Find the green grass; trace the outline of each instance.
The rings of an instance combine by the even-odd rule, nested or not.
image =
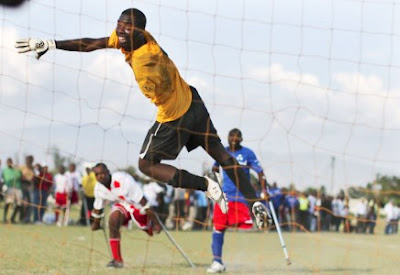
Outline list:
[[[190,268],[183,258],[172,245],[164,234],[150,237],[138,230],[122,230],[122,251],[125,262],[125,268],[121,270],[106,269],[105,265],[109,260],[109,253],[102,231],[91,232],[87,227],[73,226],[60,228],[52,225],[20,225],[0,224],[0,274],[205,274],[205,270],[211,260],[210,242],[212,232],[170,232],[197,267],[194,269]],[[283,233],[292,262],[291,266],[286,265],[282,249],[276,232],[228,232],[225,239],[224,258],[228,274],[386,274],[400,274],[399,254],[400,256],[400,235],[384,236],[378,228],[380,232],[374,235],[345,234],[341,233]]]

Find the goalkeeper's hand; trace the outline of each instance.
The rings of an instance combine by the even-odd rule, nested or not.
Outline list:
[[[45,40],[34,38],[30,38],[28,39],[23,39],[17,40],[15,46],[18,50],[18,53],[23,53],[31,51],[35,51],[36,53],[36,58],[38,59],[43,55],[50,49],[55,49],[56,45],[55,40]]]

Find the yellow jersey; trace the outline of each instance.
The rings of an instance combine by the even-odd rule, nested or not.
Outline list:
[[[97,183],[97,180],[94,172],[90,172],[89,174],[85,175],[82,179],[82,186],[84,194],[88,197],[93,198],[94,198],[94,189]]]
[[[132,69],[139,87],[144,95],[150,99],[150,101],[156,105],[158,109],[156,120],[161,123],[175,120],[184,115],[191,105],[192,95],[189,85],[183,80],[175,65],[163,51],[152,36],[148,32],[144,31],[144,35],[146,39],[147,43],[134,51],[127,51],[119,45],[118,38],[115,29],[110,36],[108,43],[109,47],[119,49],[125,55],[125,59]]]

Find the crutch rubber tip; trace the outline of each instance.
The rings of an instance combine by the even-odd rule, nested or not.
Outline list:
[[[287,265],[291,265],[291,263],[290,259],[286,259]]]

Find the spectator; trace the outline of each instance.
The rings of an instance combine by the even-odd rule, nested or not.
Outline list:
[[[344,223],[344,209],[345,205],[343,196],[338,196],[337,198],[337,202],[338,218],[336,226],[336,232],[339,232],[341,224]]]
[[[299,203],[298,199],[295,195],[295,190],[292,190],[285,198],[284,205],[285,209],[285,213],[286,219],[288,223],[288,229],[290,230],[294,229],[293,225],[294,226],[296,222],[298,213]]]
[[[304,195],[306,194],[301,193],[299,196],[298,200],[299,202],[298,221],[299,223],[304,229],[309,230],[308,221],[309,207],[309,203],[308,198]]]
[[[93,211],[93,204],[95,199],[94,196],[94,192],[95,186],[97,183],[96,177],[94,173],[90,167],[86,167],[86,174],[82,179],[82,201],[80,217],[80,224],[83,225],[87,225],[89,220],[90,220],[91,214],[92,209]]]
[[[58,172],[55,176],[54,178],[55,184],[55,204],[56,208],[55,212],[56,218],[55,218],[57,225],[61,227],[63,224],[64,217],[67,205],[68,195],[71,194],[71,186],[69,186],[69,183],[68,179],[65,174],[65,168],[62,164],[58,168]],[[59,215],[63,212],[63,216]]]
[[[332,214],[332,197],[330,196],[326,196],[324,193],[321,197],[321,212],[320,210],[321,218],[321,230],[324,231],[329,231],[330,229],[331,220]]]
[[[376,213],[376,204],[373,199],[371,202],[368,208],[368,210],[366,218],[367,219],[366,224],[366,231],[370,232],[368,233],[370,234],[374,234],[374,230],[376,223],[377,216]]]
[[[8,223],[8,211],[12,204],[15,204],[11,219],[11,223],[15,223],[15,219],[17,214],[21,211],[22,200],[21,181],[21,174],[20,170],[19,170],[14,167],[12,159],[8,157],[7,162],[7,166],[2,172],[2,176],[4,183],[5,187],[7,188],[5,194],[5,200],[4,215],[3,219],[4,223]]]
[[[195,195],[194,191],[197,191],[195,190],[187,190],[185,196],[186,200],[185,208],[186,220],[182,226],[182,230],[187,231],[192,230],[194,226],[196,215],[197,217],[197,207]]]
[[[196,219],[198,222],[194,224],[194,229],[201,229],[206,230],[208,226],[208,219],[209,209],[210,203],[209,205],[209,200],[206,196],[205,193],[198,190],[195,190],[194,195],[196,200],[197,210],[197,214]]]
[[[143,192],[144,196],[147,200],[156,213],[161,213],[164,206],[163,195],[165,191],[165,188],[156,182],[152,181],[148,183],[143,185]]]
[[[285,196],[282,192],[280,188],[279,189],[276,182],[274,182],[269,190],[270,201],[271,201],[274,207],[275,211],[277,215],[278,221],[279,223],[283,222],[284,208],[284,204]]]
[[[386,217],[386,223],[385,230],[385,234],[394,234],[393,225],[394,220],[398,217],[395,217],[395,213],[393,199],[390,199],[388,203],[384,206],[384,210]]]
[[[70,205],[78,204],[79,200],[79,196],[78,194],[80,189],[81,183],[82,178],[80,174],[76,169],[76,164],[74,163],[70,163],[68,169],[68,170],[65,174],[72,189],[71,188],[71,193],[69,196],[70,201]]]
[[[349,212],[349,208],[347,204],[345,204],[343,209],[343,213],[342,214],[344,218],[344,231],[345,233],[349,233],[352,232],[353,229],[352,228]]]
[[[44,161],[40,167],[40,173],[38,177],[36,177],[34,185],[34,205],[35,203],[34,212],[34,224],[41,224],[43,219],[44,214],[47,206],[47,199],[49,194],[52,190],[53,184],[53,178],[52,174],[48,172],[48,166]]]
[[[366,231],[366,218],[368,211],[368,206],[367,202],[365,198],[362,198],[357,207],[356,213],[357,217],[357,227],[356,232],[359,233],[365,233]]]
[[[183,224],[185,216],[185,189],[179,188],[174,188],[173,198],[174,198],[172,202],[169,207],[169,213],[166,221],[166,225],[168,229],[176,228],[177,229],[181,228]]]
[[[22,200],[21,220],[25,223],[29,223],[31,218],[31,214],[32,208],[31,204],[33,203],[33,188],[35,175],[33,163],[35,158],[31,155],[25,156],[25,165],[21,166],[20,168],[22,175],[21,182],[22,196]]]
[[[166,193],[164,197],[165,208],[168,208],[166,209],[166,213],[165,224],[166,228],[170,229],[174,228],[174,220],[173,222],[174,214],[174,204],[175,188],[170,185],[166,185]]]
[[[309,226],[309,230],[312,232],[316,231],[317,220],[316,209],[316,200],[317,202],[315,191],[310,191],[309,196],[308,194],[309,208],[309,220],[308,222]]]
[[[341,224],[342,224],[343,218],[344,203],[342,198],[339,194],[332,202],[332,210],[334,217],[333,215],[333,220],[332,224],[336,232],[339,232]]]

